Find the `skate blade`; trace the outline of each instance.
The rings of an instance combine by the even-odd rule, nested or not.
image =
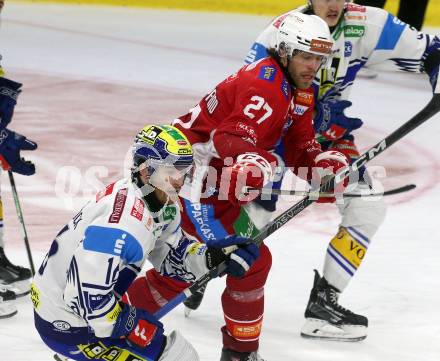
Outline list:
[[[356,342],[364,340],[367,336],[367,327],[359,325],[343,325],[339,326],[333,325],[323,320],[307,318],[306,322],[301,331],[301,336],[305,338],[331,341],[348,342]]]
[[[192,311],[193,310],[185,306],[184,309],[184,314],[187,319],[190,315]]]

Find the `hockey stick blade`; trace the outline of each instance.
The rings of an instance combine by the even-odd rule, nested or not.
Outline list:
[[[300,191],[280,189],[264,189],[264,188],[260,190],[251,188],[247,191],[260,191],[261,194],[277,195],[290,196],[301,196],[303,197],[311,195],[321,197],[333,197],[336,195],[332,193],[316,193],[312,191]],[[412,190],[416,188],[416,184],[410,184],[395,188],[382,192],[367,193],[363,194],[359,193],[345,193],[341,195],[345,198],[370,197],[388,196],[406,192]]]
[[[374,146],[369,149],[364,153],[351,165],[343,168],[320,187],[319,193],[328,192],[333,188],[334,181],[338,184],[352,173],[358,171],[359,168],[367,163],[420,125],[440,111],[440,94],[434,94],[429,103],[418,113],[400,127]],[[227,268],[226,262],[222,262],[216,267],[212,269],[186,289],[172,299],[155,313],[154,316],[160,319],[181,303],[188,297],[212,279],[225,272]],[[278,216],[262,229],[258,235],[252,241],[259,246],[264,240],[313,203],[316,201],[306,197],[298,202]]]

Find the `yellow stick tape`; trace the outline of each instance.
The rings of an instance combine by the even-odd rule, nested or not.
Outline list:
[[[201,11],[216,11],[265,15],[277,15],[299,6],[306,4],[306,0],[280,0],[271,2],[266,0],[169,0],[165,1],[161,0],[69,0],[14,0],[17,2],[50,3],[82,4],[95,5],[110,5],[136,7],[162,8]],[[436,0],[429,1],[424,25],[436,26],[440,26],[440,1]],[[395,14],[397,13],[399,0],[388,0],[385,9]]]

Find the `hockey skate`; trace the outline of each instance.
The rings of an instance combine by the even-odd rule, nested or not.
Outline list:
[[[265,361],[258,353],[257,351],[251,352],[239,352],[228,349],[223,348],[220,361]]]
[[[315,269],[315,275],[313,288],[311,291],[310,298],[305,313],[306,322],[301,330],[301,336],[308,338],[341,341],[359,341],[365,339],[367,335],[368,319],[361,315],[356,314],[338,304],[339,290],[329,284],[324,277],[320,277],[319,273]]]
[[[4,318],[8,318],[13,316],[17,313],[17,309],[14,303],[16,297],[14,292],[7,290],[0,286],[0,319]]]
[[[30,292],[30,280],[32,276],[30,269],[15,265],[10,262],[6,256],[2,247],[0,247],[0,284],[5,288],[14,292],[17,297],[24,296]]]
[[[193,294],[186,299],[183,303],[185,307],[184,314],[185,312],[185,317],[189,317],[191,311],[196,310],[200,305],[202,301],[204,294],[206,290],[207,284],[206,284],[199,289]]]

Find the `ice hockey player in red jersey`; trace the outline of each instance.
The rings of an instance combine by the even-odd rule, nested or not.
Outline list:
[[[317,73],[313,85],[315,92],[315,108],[314,125],[318,140],[324,150],[340,150],[353,162],[360,156],[357,136],[362,133],[363,120],[347,115],[346,110],[351,106],[350,95],[358,73],[365,66],[372,70],[381,70],[423,74],[430,83],[434,94],[438,94],[440,90],[439,74],[440,64],[440,37],[416,30],[382,9],[357,5],[348,0],[308,0],[306,5],[290,11],[275,18],[257,37],[245,61],[251,63],[267,57],[267,49],[272,47],[277,43],[278,23],[287,15],[297,13],[314,14],[325,20],[330,29],[334,43],[331,64]],[[301,330],[301,336],[309,338],[342,341],[358,341],[367,338],[368,320],[366,316],[353,312],[339,303],[340,295],[345,291],[365,260],[374,238],[386,215],[386,204],[383,198],[365,200],[362,196],[357,198],[346,198],[336,206],[341,216],[340,225],[328,244],[326,251],[321,276],[316,270],[309,300],[305,312],[305,322]],[[372,180],[367,171],[362,171],[357,183],[353,178],[350,191],[360,193],[371,190]],[[269,200],[255,201],[268,210],[275,210],[276,196]],[[280,181],[274,187],[281,187]]]
[[[270,52],[270,56],[258,62],[245,66],[222,82],[185,115],[175,120],[173,124],[185,134],[193,146],[195,167],[191,182],[186,184],[180,193],[183,210],[182,215],[182,227],[188,236],[210,245],[230,235],[252,237],[263,225],[253,216],[249,201],[255,198],[256,194],[243,194],[244,187],[260,189],[275,179],[280,160],[271,152],[280,142],[284,142],[286,166],[297,173],[301,167],[306,178],[311,176],[313,167],[318,167],[330,174],[348,163],[345,156],[338,152],[323,152],[316,141],[312,121],[312,115],[314,102],[311,84],[319,68],[325,63],[332,50],[332,43],[328,27],[325,22],[316,16],[294,14],[283,19],[278,25],[277,44]],[[222,300],[225,323],[221,330],[223,338],[221,361],[241,361],[262,360],[258,352],[264,309],[264,287],[271,265],[271,255],[267,246],[263,244],[258,253],[243,249],[235,252],[230,262],[234,262],[235,273],[228,274]],[[128,297],[136,302],[135,306],[154,311],[193,281],[169,269],[167,282],[162,281],[164,277],[155,270],[149,270],[144,278],[137,279],[128,292]]]

